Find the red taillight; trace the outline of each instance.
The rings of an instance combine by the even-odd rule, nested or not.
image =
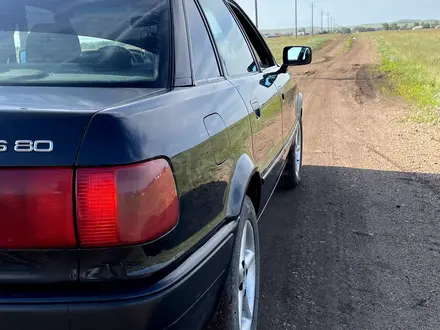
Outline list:
[[[76,247],[76,242],[74,227],[72,193],[73,181],[73,169],[52,169],[0,169],[0,248],[61,248]]]
[[[137,244],[153,240],[165,234],[175,226],[178,220],[178,201],[176,188],[172,171],[167,161],[163,159],[158,159],[141,164],[123,167],[105,168],[91,168],[77,169],[77,222],[80,246],[85,247],[98,247]]]

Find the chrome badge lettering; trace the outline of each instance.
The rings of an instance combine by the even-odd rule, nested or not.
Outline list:
[[[34,140],[36,141],[28,140],[17,140],[12,144],[14,145],[13,150],[16,152],[52,152],[54,147],[53,141],[49,140]],[[8,142],[5,140],[0,140],[0,152],[6,152],[8,149]]]

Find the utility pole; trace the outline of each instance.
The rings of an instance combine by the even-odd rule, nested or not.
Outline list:
[[[298,35],[298,19],[297,21],[298,15],[297,16],[298,12],[297,0],[295,0],[295,34],[297,39]]]
[[[255,14],[256,26],[258,30],[258,0],[255,0]]]
[[[312,13],[312,30],[311,34],[313,37],[314,33],[314,8],[317,6],[314,6],[313,1],[311,5]]]
[[[323,31],[323,18],[324,14],[323,10],[321,10],[321,34]]]
[[[327,30],[329,34],[330,32],[330,15],[331,14],[327,13],[327,17],[328,23],[327,21],[328,25],[328,30]]]

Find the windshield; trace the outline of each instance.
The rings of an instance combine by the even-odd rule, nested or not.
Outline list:
[[[60,0],[7,0],[0,3],[0,84],[37,85],[92,85],[112,84],[141,83],[147,87],[164,87],[168,84],[169,62],[169,5],[167,0],[129,0],[124,2],[113,0],[99,0],[95,1],[81,0],[66,1]]]

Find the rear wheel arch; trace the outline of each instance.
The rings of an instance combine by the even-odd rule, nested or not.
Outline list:
[[[261,177],[252,159],[247,154],[243,154],[238,160],[236,164],[235,169],[230,182],[229,193],[227,204],[227,217],[231,218],[238,217],[240,214],[245,197],[247,196],[251,199],[256,212],[257,212],[260,205],[261,187],[262,182]]]

